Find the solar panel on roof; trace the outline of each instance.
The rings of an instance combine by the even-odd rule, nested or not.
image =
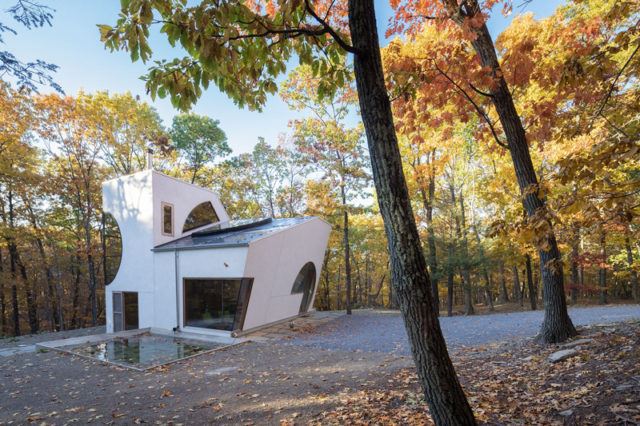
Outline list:
[[[249,229],[271,223],[273,219],[271,218],[261,218],[257,219],[253,218],[254,219],[249,219],[231,220],[226,222],[222,222],[197,232],[191,234],[191,238],[198,237],[209,236],[229,232]]]
[[[313,217],[297,217],[293,218],[265,219],[247,219],[239,221],[232,221],[206,228],[196,233],[182,237],[155,247],[153,251],[163,251],[197,249],[216,248],[242,246],[246,246],[254,240],[266,237],[272,234],[291,227],[308,220],[313,219]]]

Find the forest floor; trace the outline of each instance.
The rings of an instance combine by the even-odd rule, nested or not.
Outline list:
[[[429,420],[410,358],[399,351],[346,350],[337,347],[330,350],[294,341],[301,336],[328,335],[332,325],[339,328],[341,318],[313,329],[300,330],[296,338],[277,341],[246,343],[145,372],[138,372],[54,352],[35,352],[0,358],[0,424],[59,424],[72,423],[124,424],[141,423],[172,424],[345,424],[426,424]],[[561,348],[555,345],[539,345],[529,338],[514,337],[505,342],[452,347],[452,359],[477,417],[482,423],[637,424],[640,420],[640,319],[621,321],[614,314],[580,327],[580,338],[592,339],[576,347],[575,357],[553,364],[546,357]],[[363,322],[358,329],[352,329],[352,338],[375,329],[379,324]],[[376,316],[394,322],[393,314],[369,312],[352,316],[370,319]],[[460,317],[462,328],[471,328],[481,317]],[[380,341],[389,337],[381,334]]]

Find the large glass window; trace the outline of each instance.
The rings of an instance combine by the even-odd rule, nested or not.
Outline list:
[[[122,236],[118,225],[114,217],[108,213],[104,213],[103,216],[102,239],[103,251],[103,268],[105,285],[110,284],[115,278],[120,266],[122,257]]]
[[[300,306],[299,313],[306,313],[310,307],[316,280],[316,270],[315,265],[311,262],[307,262],[301,269],[294,281],[292,288],[291,294],[298,294],[302,293],[303,295]]]
[[[252,280],[248,279],[184,279],[184,326],[233,331],[241,329],[245,314],[251,288]]]
[[[184,225],[183,229],[183,233],[212,223],[219,222],[219,218],[211,202],[207,201],[200,204],[195,207],[191,212],[187,218]]]

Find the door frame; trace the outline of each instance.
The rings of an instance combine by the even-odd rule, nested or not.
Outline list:
[[[113,331],[116,332],[122,331],[126,331],[126,315],[125,298],[125,294],[136,294],[137,303],[138,329],[140,324],[139,322],[140,316],[140,307],[139,292],[129,291],[112,291],[112,311]],[[115,319],[116,315],[121,315],[121,324],[122,328],[119,330],[116,329],[116,323]],[[116,312],[116,305],[115,300],[116,296],[120,298],[120,304],[121,310]]]

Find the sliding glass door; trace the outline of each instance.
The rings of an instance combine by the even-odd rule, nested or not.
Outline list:
[[[241,330],[251,289],[252,279],[184,279],[184,326],[231,331]]]

